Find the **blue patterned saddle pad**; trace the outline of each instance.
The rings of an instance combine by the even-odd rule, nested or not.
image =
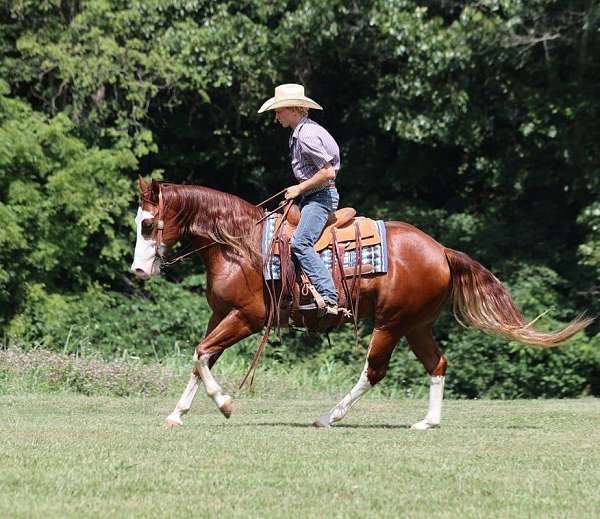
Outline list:
[[[372,273],[386,273],[388,266],[386,231],[383,220],[377,220],[376,222],[381,238],[381,243],[375,245],[363,247],[362,250],[361,263],[364,265],[371,265],[375,268]],[[262,240],[261,245],[263,258],[267,258],[268,251],[275,229],[277,214],[272,214],[265,222],[263,226]],[[280,259],[278,255],[274,255],[265,263],[264,270],[265,280],[278,280],[281,278],[280,273]],[[345,251],[344,258],[344,267],[354,267],[356,264],[356,250]],[[331,248],[326,248],[319,254],[327,267],[331,271],[332,258],[332,252]]]

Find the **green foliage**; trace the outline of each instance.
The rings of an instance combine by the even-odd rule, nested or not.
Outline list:
[[[595,343],[582,339],[553,350],[542,350],[529,348],[519,344],[509,343],[501,339],[492,339],[472,330],[461,330],[455,329],[442,344],[446,350],[449,366],[447,387],[449,396],[472,398],[500,398],[577,397],[590,392],[598,394],[598,367],[600,360],[597,340]]]
[[[29,285],[26,304],[21,312],[11,323],[7,330],[8,336],[18,342],[38,345],[48,349],[67,353],[98,352],[107,357],[132,355],[142,358],[157,358],[180,351],[189,351],[191,357],[194,346],[202,339],[210,314],[204,296],[195,292],[201,287],[199,278],[191,278],[181,285],[169,283],[162,279],[152,280],[146,283],[143,290],[132,297],[94,287],[89,288],[85,293],[65,295],[47,293],[41,285]]]
[[[88,395],[139,396],[149,396],[166,393],[175,377],[174,373],[155,363],[151,365],[143,364],[137,359],[132,359],[125,356],[117,360],[105,361],[96,354],[84,356],[53,352],[38,348],[25,351],[17,347],[13,347],[0,351],[0,393],[47,392],[63,392],[68,391]]]
[[[138,157],[157,150],[153,134],[149,131],[151,110],[191,105],[196,110],[218,98],[220,91],[227,91],[231,108],[241,109],[245,114],[259,101],[258,85],[264,73],[257,65],[264,62],[268,40],[267,27],[255,23],[242,12],[229,12],[229,2],[162,0],[124,3],[114,0],[96,0],[72,7],[66,14],[60,5],[51,7],[22,1],[7,9],[11,23],[5,26],[5,41],[19,55],[18,59],[9,58],[1,61],[0,70],[12,78],[13,85],[29,85],[43,109],[53,114],[62,111],[75,121],[85,136],[93,142],[108,142],[129,147]],[[220,134],[227,134],[226,120],[220,120]],[[231,90],[235,83],[237,92]]]
[[[61,287],[84,288],[94,280],[109,281],[117,277],[125,254],[130,251],[131,229],[123,223],[130,218],[129,205],[133,197],[132,184],[123,173],[137,165],[134,156],[127,150],[90,148],[74,135],[73,123],[62,113],[51,119],[33,111],[22,101],[0,96],[0,213],[5,216],[6,232],[2,234],[0,256],[0,305],[2,316],[8,316],[19,307],[25,284],[43,283],[50,291]]]
[[[579,264],[586,267],[585,276],[588,284],[583,287],[582,292],[594,302],[592,309],[596,313],[600,312],[600,270],[600,202],[595,202],[583,210],[577,221],[581,225],[587,230],[585,241],[579,245],[578,252]]]
[[[134,176],[156,172],[168,180],[205,184],[257,202],[291,182],[287,160],[287,133],[255,111],[278,83],[301,82],[326,111],[313,114],[342,144],[342,168],[337,180],[344,205],[354,205],[364,214],[414,223],[446,246],[463,250],[508,280],[518,302],[532,318],[550,307],[552,317],[565,323],[582,309],[599,313],[600,106],[597,101],[600,8],[597,2],[546,0],[485,0],[478,2],[423,2],[419,0],[305,0],[290,2],[211,0],[94,0],[74,2],[20,0],[0,3],[0,217],[0,322],[15,337],[61,349],[96,348],[105,354],[134,350],[144,358],[193,344],[201,336],[209,311],[196,285],[151,282],[141,293],[126,275],[133,245]],[[454,395],[578,395],[587,383],[597,393],[597,324],[568,348],[546,352],[530,351],[451,326],[445,316],[437,332],[454,363],[466,366],[448,387]],[[358,349],[348,329],[332,335],[332,342],[296,334],[267,350],[268,362],[361,365],[368,341],[368,326],[363,327]],[[398,347],[388,377],[412,392],[419,391],[422,369],[405,346]],[[240,358],[250,356],[255,343],[250,339],[239,346]],[[175,271],[184,278],[195,268],[183,266]],[[540,326],[557,325],[544,317]]]

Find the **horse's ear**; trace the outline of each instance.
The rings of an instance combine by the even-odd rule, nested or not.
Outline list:
[[[159,182],[155,180],[152,180],[150,185],[151,195],[151,201],[158,204],[160,186]]]
[[[142,193],[148,189],[148,185],[144,179],[141,175],[138,175],[138,181],[140,192]]]

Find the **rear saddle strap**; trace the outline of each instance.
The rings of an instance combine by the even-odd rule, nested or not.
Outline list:
[[[354,269],[352,288],[349,287],[344,264],[344,256],[348,244],[342,244],[338,241],[336,228],[332,228],[332,239],[331,243],[333,256],[332,261],[332,276],[338,292],[339,305],[346,308],[342,315],[345,317],[352,317],[354,322],[355,337],[358,341],[358,304],[360,289],[360,281],[362,270],[361,259],[361,242],[360,229],[356,219],[353,226],[355,232],[356,250],[356,262]]]

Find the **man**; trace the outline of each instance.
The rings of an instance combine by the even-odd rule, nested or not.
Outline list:
[[[308,108],[323,110],[321,106],[304,95],[304,86],[296,84],[284,84],[275,88],[275,95],[264,103],[257,113],[274,110],[276,119],[283,127],[292,129],[289,142],[292,171],[298,183],[286,189],[285,198],[289,200],[300,197],[301,218],[291,242],[291,246],[293,254],[323,300],[325,305],[321,310],[326,314],[338,315],[337,294],[331,274],[327,269],[319,255],[314,251],[314,245],[322,232],[329,217],[338,208],[339,196],[334,182],[340,167],[339,147],[328,131],[308,117]]]

